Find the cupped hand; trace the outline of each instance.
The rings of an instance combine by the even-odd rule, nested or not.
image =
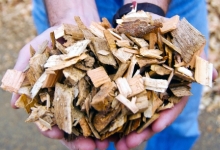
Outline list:
[[[106,149],[108,146],[108,142],[107,140],[101,141],[91,138],[86,138],[81,136],[76,138],[75,140],[69,142],[64,139],[64,134],[62,130],[61,130],[56,126],[55,126],[51,129],[53,130],[44,131],[44,132],[39,129],[41,133],[45,136],[49,138],[55,139],[59,139],[63,145],[65,145],[68,149],[73,150],[79,150],[77,149],[84,150],[93,150],[97,148],[98,149]],[[17,61],[15,65],[14,69],[21,71],[23,71],[27,66],[29,62],[30,56],[30,44],[36,51],[40,45],[46,40],[48,40],[50,43],[50,32],[51,32],[58,27],[51,27],[31,41],[31,42],[27,44],[20,50]],[[19,96],[18,94],[13,94],[11,100],[11,106],[16,109],[15,103]]]

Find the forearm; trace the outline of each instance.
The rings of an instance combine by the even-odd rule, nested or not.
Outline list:
[[[158,6],[163,9],[164,12],[166,13],[167,12],[170,1],[171,0],[136,0],[137,3],[142,3],[146,2],[154,4]],[[133,0],[124,0],[124,4],[131,3],[132,3]]]
[[[81,20],[87,25],[89,25],[91,21],[99,21],[99,17],[96,6],[95,1],[96,0],[44,0],[48,16],[49,22],[51,26],[58,25],[62,23],[69,23],[73,24],[75,22],[74,20],[74,16],[80,16]]]

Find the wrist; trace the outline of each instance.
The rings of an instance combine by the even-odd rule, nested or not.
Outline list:
[[[150,3],[155,5],[161,8],[164,12],[166,15],[166,11],[167,12],[170,1],[171,0],[136,0],[137,3]],[[124,4],[132,3],[133,0],[124,0]]]

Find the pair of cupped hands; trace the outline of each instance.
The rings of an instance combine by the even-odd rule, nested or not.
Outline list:
[[[117,150],[125,150],[130,149],[136,147],[141,144],[141,143],[146,141],[156,133],[160,132],[161,131],[171,124],[178,116],[184,108],[188,100],[188,97],[183,97],[180,102],[170,109],[162,111],[160,114],[160,117],[147,128],[142,132],[138,134],[135,131],[126,136],[122,138],[121,138],[114,136],[111,137],[102,141],[94,138],[88,137],[86,138],[82,136],[76,137],[75,140],[71,141],[67,141],[64,139],[64,135],[63,131],[58,128],[57,126],[53,126],[52,130],[50,130],[43,132],[39,130],[43,135],[49,138],[56,139],[60,140],[62,144],[63,144],[68,148],[72,150],[78,150],[78,149],[82,150],[107,149],[109,142],[114,142],[115,146]],[[26,67],[29,62],[30,56],[30,50],[29,52],[30,45],[34,47],[36,49],[46,40],[50,41],[50,32],[54,31],[59,26],[53,26],[55,27],[51,27],[28,43],[20,50],[17,61],[14,67],[14,69],[21,71],[23,71]],[[11,103],[12,107],[16,109],[15,103],[16,101],[19,97],[19,95],[15,94],[12,95]],[[213,80],[217,78],[218,74],[216,70],[214,68],[213,75]],[[153,18],[157,18],[160,16],[153,15]],[[205,58],[204,52],[201,57]]]

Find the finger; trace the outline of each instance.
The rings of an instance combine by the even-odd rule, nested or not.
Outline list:
[[[217,77],[218,77],[218,73],[216,69],[214,67],[213,71],[213,75],[212,78],[213,76],[213,80],[214,82]]]
[[[164,110],[164,111],[160,113],[160,117],[152,124],[152,131],[157,133],[158,132],[162,131],[164,129],[172,123],[182,111],[186,104],[188,100],[188,97],[183,97],[178,104],[176,104],[173,108],[166,110]]]
[[[141,133],[133,132],[129,134],[126,138],[126,144],[129,149],[134,148],[138,146],[142,143],[149,139],[151,137],[156,133],[152,131],[151,128],[148,128],[146,129],[142,132]]]
[[[126,137],[121,138],[115,145],[116,149],[119,150],[129,150],[129,146],[128,148],[125,138]]]
[[[14,93],[12,94],[11,103],[11,107],[15,109],[17,109],[19,108],[15,106],[15,104],[20,95]]]
[[[108,148],[109,144],[108,140],[107,139],[102,141],[98,140],[95,140],[96,146],[98,150],[103,150]]]
[[[94,150],[96,147],[96,145],[93,139],[89,138],[86,138],[81,136],[79,138],[78,136],[75,140],[71,141],[68,141],[64,139],[61,140],[61,143],[67,147],[68,149],[73,150]]]
[[[64,135],[63,131],[58,128],[57,126],[53,126],[52,129],[53,130],[42,131],[38,128],[42,134],[46,137],[53,139],[63,139]]]

